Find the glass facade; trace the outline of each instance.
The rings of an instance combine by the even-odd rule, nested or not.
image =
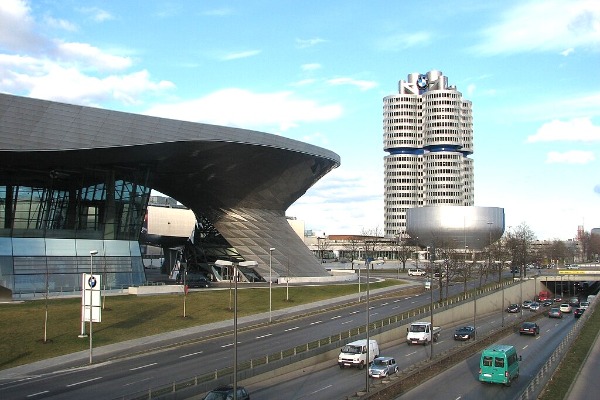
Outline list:
[[[145,277],[142,259],[138,241],[151,190],[146,181],[148,173],[138,169],[125,172],[115,169],[98,171],[83,169],[79,171],[0,171],[0,285],[11,290],[13,294],[52,291],[68,292],[81,290],[81,274],[90,272],[91,267],[95,273],[102,274],[106,288],[120,288],[144,283]],[[89,255],[92,250],[99,252],[93,258]]]

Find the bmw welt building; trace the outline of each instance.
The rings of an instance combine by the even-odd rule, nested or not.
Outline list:
[[[302,277],[326,277],[328,273],[290,226],[285,215],[287,208],[328,172],[340,165],[340,156],[328,150],[279,136],[248,130],[146,116],[0,94],[0,290],[12,293],[79,290],[82,273],[91,271],[104,274],[107,287],[116,288],[144,284],[145,276],[139,241],[151,191],[155,190],[177,200],[192,211],[205,227],[209,225],[228,246],[221,256],[211,256],[236,261],[250,261],[262,276],[267,270],[281,276]]]

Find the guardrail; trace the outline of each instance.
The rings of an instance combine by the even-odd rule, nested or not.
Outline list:
[[[239,381],[260,375],[276,369],[281,373],[286,373],[282,369],[302,361],[330,351],[335,351],[335,357],[340,347],[352,341],[355,337],[366,333],[366,326],[360,326],[334,335],[290,348],[274,353],[238,363],[237,372]],[[223,384],[228,384],[232,383],[233,367],[227,367],[212,372],[187,378],[168,384],[124,395],[118,399],[129,400],[138,400],[177,397],[177,393],[183,390],[195,388],[195,392],[201,393]],[[371,335],[376,335],[418,320],[429,314],[431,304],[415,308],[399,314],[369,323],[369,331]],[[449,309],[464,303],[487,292],[496,291],[508,286],[515,285],[515,282],[505,281],[501,284],[497,282],[475,291],[457,295],[439,302],[433,302],[433,309]]]

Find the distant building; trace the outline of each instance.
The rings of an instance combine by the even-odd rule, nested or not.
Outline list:
[[[399,93],[384,97],[383,102],[383,138],[384,150],[387,154],[384,159],[384,236],[395,237],[406,233],[407,210],[418,207],[431,206],[474,206],[474,181],[473,160],[469,157],[473,152],[473,134],[472,103],[464,98],[455,86],[449,86],[447,77],[440,71],[432,70],[425,74],[411,73],[406,81],[399,81]]]

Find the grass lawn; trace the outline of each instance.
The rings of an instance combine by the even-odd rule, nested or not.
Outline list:
[[[183,318],[184,294],[144,296],[125,295],[121,296],[106,296],[105,308],[102,312],[102,322],[94,324],[93,331],[94,348],[127,340],[229,319],[233,318],[232,303],[232,290],[202,290],[190,292],[185,297],[186,318]],[[48,358],[89,349],[89,341],[78,337],[81,330],[81,298],[33,300],[20,303],[0,304],[0,357],[0,370]],[[340,285],[289,287],[290,301],[286,301],[286,288],[280,286],[272,288],[272,309],[277,310],[335,297],[357,293],[357,284]],[[248,288],[238,290],[238,317],[269,311],[269,288]],[[399,281],[391,280],[370,284],[371,289],[398,285]],[[44,323],[47,305],[48,313],[46,339],[44,343]]]

